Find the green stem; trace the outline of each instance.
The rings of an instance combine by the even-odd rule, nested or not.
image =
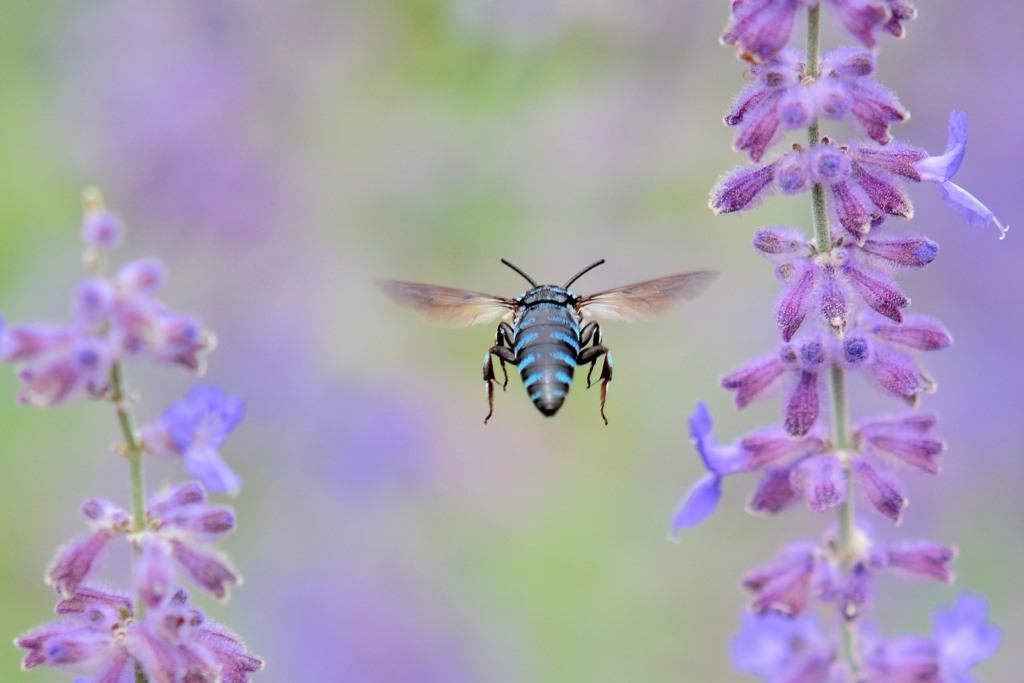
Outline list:
[[[845,374],[842,367],[836,364],[831,367],[830,377],[833,447],[843,461],[847,492],[845,501],[837,507],[838,542],[837,555],[843,569],[848,570],[857,540],[853,504],[854,496],[852,475],[846,455],[851,445]],[[832,250],[832,241],[826,208],[824,188],[819,182],[812,186],[812,215],[815,242],[818,254],[825,254]],[[808,8],[806,77],[810,80],[817,79],[820,48],[820,6],[816,4]],[[861,668],[857,647],[857,633],[855,615],[844,615],[842,633],[842,656],[849,666],[852,673],[856,674]],[[817,120],[807,128],[808,146],[813,149],[820,143],[821,133]]]
[[[128,461],[130,478],[131,494],[132,532],[138,533],[144,530],[146,526],[145,487],[142,457],[143,449],[136,427],[134,415],[129,406],[123,373],[122,363],[116,362],[111,370],[111,400],[115,407],[124,440],[124,453]],[[136,594],[134,618],[141,618],[145,612],[145,606],[140,598]],[[138,560],[140,549],[137,544],[133,544],[133,562]]]

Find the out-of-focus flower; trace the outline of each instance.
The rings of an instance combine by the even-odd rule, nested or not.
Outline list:
[[[804,683],[829,681],[828,676],[837,652],[837,646],[824,635],[818,620],[809,614],[795,618],[769,611],[761,613],[747,613],[743,615],[741,630],[732,640],[731,651],[733,665],[738,671],[756,676],[769,683]]]
[[[724,44],[735,44],[742,51],[763,60],[772,58],[786,45],[792,33],[797,12],[804,6],[817,5],[819,0],[732,0],[730,21],[721,39]],[[897,37],[903,37],[904,31],[902,23],[916,17],[916,11],[912,5],[902,0],[822,0],[826,4],[831,5],[838,21],[850,34],[867,47],[872,48],[876,46],[879,33],[884,30]]]
[[[218,388],[210,385],[197,385],[190,390],[185,399],[168,407],[160,418],[143,429],[143,443],[147,452],[160,457],[182,457],[186,471],[201,481],[206,488],[216,493],[233,493],[242,487],[242,480],[221,458],[219,451],[228,434],[235,429],[244,417],[245,409],[244,403],[240,398],[226,395]]]
[[[250,679],[249,674],[262,670],[263,662],[248,652],[240,638],[222,625],[206,618],[202,611],[189,604],[187,593],[179,589],[151,608],[141,620],[133,619],[130,598],[94,588],[84,588],[71,598],[59,602],[57,612],[66,618],[40,626],[15,640],[16,646],[28,651],[22,663],[24,670],[43,665],[87,676],[95,682],[120,683],[134,679],[137,664],[153,683],[175,683],[179,681],[247,683]]]

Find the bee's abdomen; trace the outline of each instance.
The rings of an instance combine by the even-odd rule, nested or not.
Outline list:
[[[541,303],[525,308],[515,329],[514,349],[523,383],[531,400],[544,415],[550,416],[556,413],[566,398],[573,376],[580,347],[579,328],[570,309],[564,305]]]

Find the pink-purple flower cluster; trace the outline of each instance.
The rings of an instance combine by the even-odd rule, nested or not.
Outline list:
[[[208,503],[207,492],[235,493],[243,483],[219,455],[223,443],[244,417],[244,403],[213,386],[199,385],[143,429],[135,429],[133,401],[124,383],[124,363],[140,358],[201,373],[215,339],[195,317],[174,312],[155,297],[164,279],[163,267],[154,259],[131,262],[109,277],[102,272],[109,250],[120,243],[124,231],[120,219],[104,210],[97,192],[86,194],[86,213],[81,232],[86,248],[84,261],[94,272],[76,288],[70,325],[42,323],[0,328],[0,359],[17,364],[23,385],[19,400],[35,407],[48,407],[85,397],[111,401],[118,416],[125,442],[116,450],[128,460],[132,491],[131,510],[105,499],[88,499],[81,509],[90,531],[60,548],[44,577],[60,596],[57,621],[44,624],[15,640],[16,646],[26,651],[22,667],[53,666],[98,683],[128,683],[144,680],[160,683],[246,682],[264,664],[249,652],[238,636],[191,604],[183,580],[223,601],[242,577],[213,543],[236,525],[232,508]],[[133,548],[133,597],[102,586],[96,577],[99,557],[119,538]],[[186,471],[198,480],[166,488],[145,498],[142,458],[145,454],[182,459]]]
[[[956,111],[950,116],[948,148],[939,156],[894,140],[889,127],[910,117],[896,96],[874,80],[877,39],[883,31],[899,37],[917,10],[899,0],[731,0],[731,19],[723,37],[748,63],[751,80],[724,119],[738,130],[735,147],[757,165],[728,172],[711,192],[710,208],[717,214],[748,210],[772,193],[811,195],[814,236],[784,225],[757,229],[753,245],[773,266],[782,288],[773,313],[783,343],[776,351],[748,362],[722,378],[722,387],[735,393],[736,408],[781,393],[781,421],[724,444],[718,441],[707,406],[701,401],[689,421],[690,436],[708,472],[686,492],[671,521],[671,536],[706,519],[718,505],[726,476],[755,471],[761,477],[747,503],[750,513],[775,515],[803,500],[812,512],[835,511],[835,527],[819,540],[792,542],[771,562],[749,573],[742,583],[751,596],[750,613],[732,647],[735,667],[774,683],[877,683],[967,681],[971,667],[993,654],[1001,638],[981,597],[963,596],[953,609],[937,613],[932,636],[886,638],[862,616],[870,609],[876,582],[887,573],[952,583],[955,547],[924,540],[882,543],[852,508],[861,499],[891,523],[900,523],[908,503],[903,473],[937,474],[946,445],[933,434],[937,418],[913,412],[871,412],[852,424],[846,383],[859,377],[883,394],[914,409],[937,386],[917,355],[949,347],[953,337],[939,321],[908,312],[911,302],[894,278],[898,273],[930,265],[938,255],[938,244],[927,237],[898,232],[892,219],[913,217],[908,183],[936,183],[944,200],[974,227],[996,226],[1003,237],[1007,231],[988,207],[951,181],[965,157],[968,115]],[[817,58],[821,4],[829,5],[841,26],[864,46],[840,48]],[[820,124],[847,120],[861,137],[840,142],[821,135]],[[798,16],[806,12],[809,57],[787,47]],[[806,129],[806,141],[772,157],[769,150],[793,130]],[[812,608],[831,612],[836,629],[826,632],[811,615]]]

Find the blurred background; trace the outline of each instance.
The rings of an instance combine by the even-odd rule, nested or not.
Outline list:
[[[719,513],[672,545],[666,538],[669,516],[702,467],[687,440],[686,419],[699,397],[708,401],[723,441],[778,418],[778,400],[736,413],[719,377],[778,344],[771,307],[777,292],[771,269],[749,246],[754,228],[768,224],[808,225],[807,197],[770,201],[754,213],[715,218],[705,204],[718,175],[744,162],[720,118],[745,81],[731,50],[717,45],[729,3],[668,0],[437,0],[62,2],[0,3],[0,309],[9,323],[66,319],[79,268],[80,191],[95,183],[129,227],[119,260],[159,254],[170,273],[163,300],[201,316],[221,340],[209,363],[209,380],[246,399],[249,416],[224,451],[248,484],[235,502],[240,526],[222,545],[247,578],[226,606],[196,598],[267,660],[266,681],[734,681],[727,650],[745,601],[738,580],[795,537],[818,538],[829,521],[800,508],[774,519],[747,516],[741,509],[756,479],[731,478]],[[941,387],[922,407],[941,415],[941,435],[949,442],[941,477],[906,476],[911,505],[899,530],[867,513],[882,539],[930,537],[961,548],[953,587],[883,579],[874,613],[886,634],[926,631],[932,610],[965,588],[988,596],[1005,645],[979,672],[988,681],[1016,680],[1023,665],[1024,477],[1021,340],[1024,330],[1024,237],[971,229],[942,204],[934,187],[913,187],[917,219],[908,228],[938,240],[942,254],[930,268],[901,277],[915,312],[937,315],[954,331],[956,346],[924,360]],[[574,286],[581,294],[686,269],[716,269],[721,275],[706,294],[656,323],[603,327],[617,364],[603,426],[596,393],[577,383],[557,419],[543,419],[513,376],[487,426],[479,366],[494,330],[429,328],[381,296],[373,281],[398,277],[515,297],[526,283],[498,262],[505,256],[539,280],[560,283],[597,257],[609,261]],[[952,108],[969,111],[971,140],[957,180],[1016,228],[1024,211],[1021,176],[1023,90],[1008,76],[1022,60],[1020,3],[930,0],[902,42],[883,37],[879,75],[914,114],[893,132],[901,140],[941,153]],[[53,593],[40,579],[57,546],[82,531],[80,501],[95,495],[127,501],[126,466],[110,452],[118,433],[109,405],[80,403],[42,412],[17,405],[13,371],[0,372],[0,641],[52,618]],[[195,380],[182,370],[134,365],[127,372],[145,422],[183,395]],[[854,415],[900,407],[855,383]],[[18,650],[2,646],[0,680],[20,680]],[[175,463],[150,467],[150,487],[182,477]],[[104,579],[124,580],[123,555],[104,562]],[[60,681],[68,676],[38,669],[23,680]],[[828,30],[824,48],[850,42]]]

